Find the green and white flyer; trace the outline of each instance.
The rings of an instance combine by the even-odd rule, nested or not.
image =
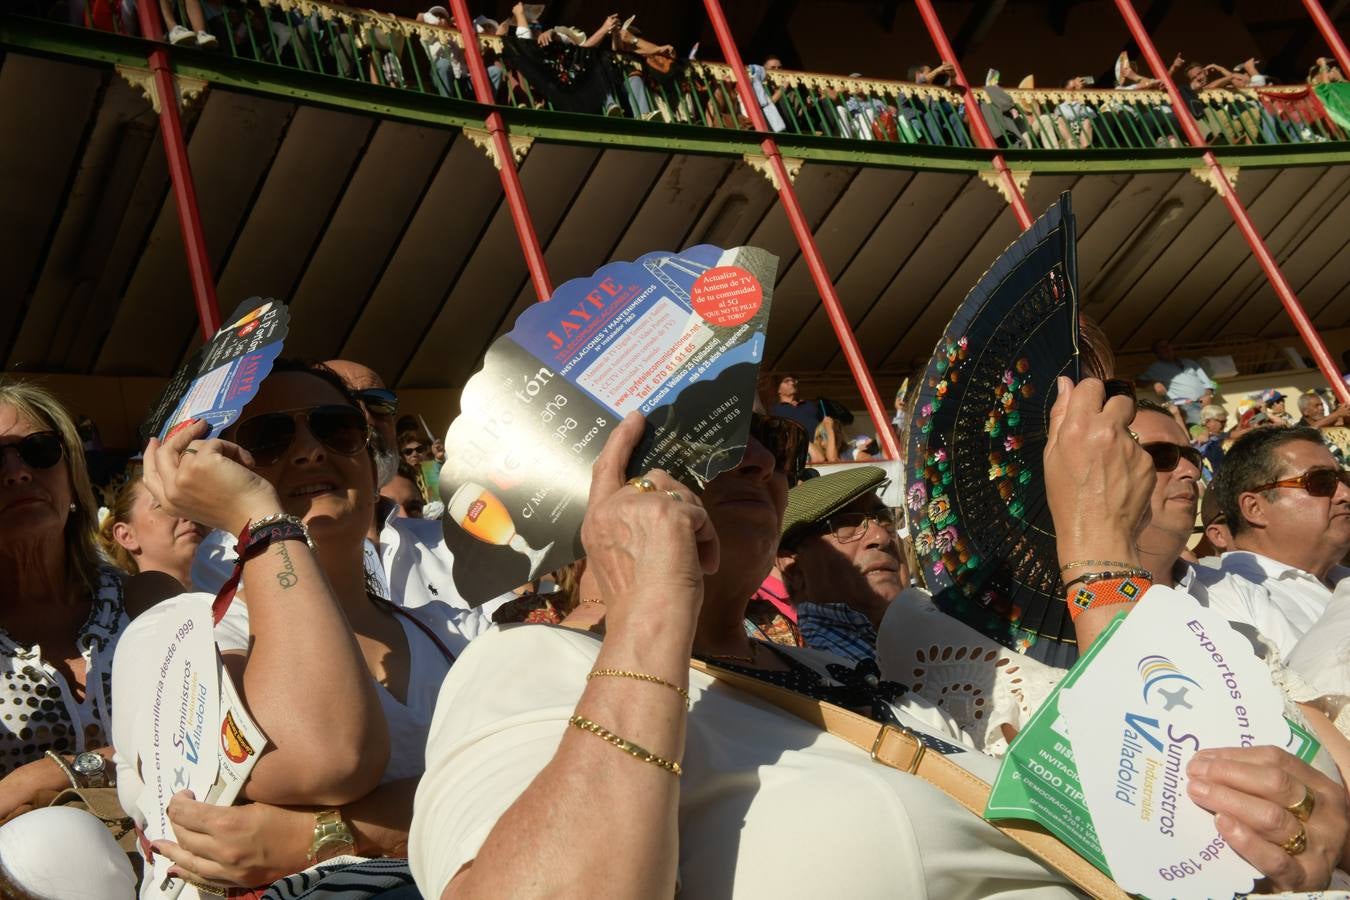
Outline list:
[[[1193,803],[1186,792],[1186,766],[1196,751],[1209,748],[1275,745],[1309,761],[1320,747],[1311,735],[1284,717],[1284,700],[1246,638],[1184,592],[1154,586],[1132,612],[1115,620],[1039,709],[1011,745],[994,784],[985,814],[988,819],[1028,819],[1039,823],[1130,892],[1149,897],[1203,898],[1248,892],[1260,874],[1229,847],[1215,828],[1213,816]]]

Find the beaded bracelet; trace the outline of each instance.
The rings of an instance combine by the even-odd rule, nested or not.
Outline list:
[[[674,691],[682,697],[688,710],[691,706],[691,699],[687,690],[657,676],[644,673],[613,668],[601,668],[591,671],[587,676],[587,682],[596,677],[622,677],[662,685]]]
[[[1085,585],[1108,579],[1119,578],[1135,578],[1152,581],[1153,576],[1151,572],[1138,567],[1129,567],[1124,569],[1085,573],[1065,583],[1063,587],[1067,590],[1080,583]]]
[[[1066,572],[1075,569],[1099,566],[1111,568],[1120,568],[1125,569],[1134,568],[1133,564],[1121,561],[1101,560],[1079,560],[1060,566],[1060,572]]]
[[[569,718],[569,724],[581,730],[594,735],[640,760],[661,768],[677,776],[681,775],[683,770],[679,763],[661,757],[632,742],[627,740],[580,715],[575,714]]]
[[[1067,606],[1071,620],[1076,620],[1078,616],[1088,609],[1110,605],[1137,602],[1152,584],[1151,576],[1147,578],[1123,576],[1095,579],[1090,590],[1086,584],[1075,593]]]

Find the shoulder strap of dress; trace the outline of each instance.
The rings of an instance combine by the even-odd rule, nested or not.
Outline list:
[[[848,710],[751,677],[706,664],[699,660],[691,660],[691,668],[764,700],[867,752],[878,763],[915,775],[942,791],[981,819],[990,793],[990,786],[938,752],[930,752],[923,742],[911,732],[888,724],[883,724]],[[1129,896],[1108,877],[1047,831],[1029,821],[988,822],[1092,897],[1125,900]]]

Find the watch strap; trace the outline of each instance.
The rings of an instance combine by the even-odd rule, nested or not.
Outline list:
[[[313,838],[308,854],[308,859],[311,865],[319,863],[337,856],[354,852],[356,848],[355,838],[342,816],[340,810],[333,809],[316,812]]]

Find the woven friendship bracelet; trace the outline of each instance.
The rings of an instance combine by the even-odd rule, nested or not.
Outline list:
[[[687,711],[691,706],[691,700],[688,691],[660,677],[644,673],[613,668],[600,668],[590,672],[587,677],[587,682],[596,677],[622,677],[665,686],[678,694],[683,698]]]
[[[1141,578],[1124,576],[1099,579],[1093,582],[1090,588],[1087,584],[1075,592],[1068,603],[1070,617],[1073,621],[1086,610],[1109,605],[1137,602],[1152,584],[1151,578]]]
[[[644,762],[654,765],[678,776],[682,774],[682,768],[679,763],[658,756],[580,715],[573,715],[569,720],[569,724],[583,731],[593,734],[606,742]]]
[[[1111,568],[1128,569],[1135,568],[1131,563],[1121,561],[1101,560],[1077,560],[1061,566],[1059,571],[1064,572],[1076,569],[1099,566]]]
[[[1119,578],[1135,578],[1152,581],[1152,572],[1138,567],[1130,567],[1119,570],[1113,570],[1085,573],[1065,583],[1065,590],[1069,589],[1081,583],[1085,585],[1108,579]]]

